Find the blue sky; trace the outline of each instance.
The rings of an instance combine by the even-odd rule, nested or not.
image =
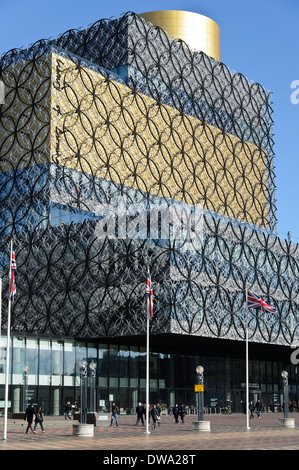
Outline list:
[[[1,25],[0,30],[0,54],[14,48],[25,47],[39,39],[53,37],[70,29],[85,27],[102,18],[119,17],[123,12],[132,11],[138,13],[156,10],[185,10],[207,15],[219,24],[221,32],[221,60],[232,70],[242,73],[249,79],[262,85],[273,93],[275,155],[277,212],[278,224],[277,229],[279,236],[284,237],[287,232],[291,232],[293,240],[299,243],[299,105],[291,103],[291,94],[299,99],[299,49],[298,45],[299,33],[299,0],[184,0],[155,0],[140,2],[133,0],[124,1],[114,0],[107,2],[92,0],[53,0],[49,2],[34,0],[0,0]],[[290,85],[297,80],[298,95]]]

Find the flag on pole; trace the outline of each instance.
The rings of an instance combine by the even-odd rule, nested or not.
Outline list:
[[[153,292],[151,280],[150,272],[148,269],[147,284],[146,289],[146,293],[148,300],[148,306],[147,310],[148,314],[148,319],[151,320],[153,315]]]
[[[7,327],[7,343],[6,362],[5,383],[4,406],[4,424],[3,439],[7,439],[7,428],[8,406],[8,391],[9,381],[10,359],[10,336],[11,314],[11,304],[13,300],[16,293],[16,284],[15,279],[17,267],[16,262],[15,254],[13,250],[13,244],[11,239],[10,250],[10,261],[9,278],[10,282],[8,304]]]
[[[15,281],[17,269],[15,254],[12,248],[11,249],[11,263],[10,282],[10,300],[13,301],[16,293],[16,281]]]
[[[250,291],[248,289],[247,294],[247,304],[248,308],[256,308],[261,307],[263,313],[264,312],[276,313],[277,311],[275,308],[270,305],[266,303],[264,299],[258,297]]]

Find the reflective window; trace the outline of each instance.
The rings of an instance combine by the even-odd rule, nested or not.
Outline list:
[[[129,353],[130,355],[130,387],[138,387],[139,367],[139,352],[137,347],[132,346]]]
[[[39,384],[42,385],[50,385],[50,378],[52,374],[51,345],[49,340],[40,340],[39,349],[40,347],[40,353],[39,376]]]
[[[31,385],[37,385],[38,381],[37,382],[38,372],[38,341],[37,339],[33,339],[27,338],[26,341],[26,362],[28,366],[28,384]]]
[[[63,367],[63,343],[60,341],[54,341],[53,339],[52,344],[52,385],[62,385]]]
[[[74,385],[75,369],[75,348],[72,342],[68,341],[65,341],[64,344],[64,363],[63,361],[64,367],[64,385],[68,385],[69,386]]]
[[[87,351],[86,344],[83,342],[77,342],[75,348],[75,355],[76,359],[75,368],[76,384],[77,386],[80,385],[80,361],[85,360],[86,362],[87,358]]]
[[[23,338],[14,338],[12,339],[13,343],[13,359],[12,363],[13,383],[16,384],[22,382],[23,370],[23,368],[25,364],[26,359],[25,358],[25,339]]]
[[[140,348],[139,365],[139,374],[140,384],[140,388],[145,388],[146,386],[146,352],[145,348]]]
[[[99,352],[98,369],[98,373],[99,387],[107,387],[108,385],[109,363],[109,355],[108,350],[109,352],[108,346],[104,344],[100,344],[99,347]]]
[[[129,381],[129,350],[128,346],[121,346],[120,349],[119,353],[120,369],[120,387],[128,387]]]
[[[110,345],[109,352],[109,387],[118,387],[119,369],[119,360],[118,349],[118,345]]]

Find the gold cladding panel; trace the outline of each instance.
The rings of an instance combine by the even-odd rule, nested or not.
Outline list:
[[[66,58],[59,57],[53,54],[53,79],[56,83],[52,93],[52,140],[51,154],[52,162],[58,160],[60,164],[100,178],[166,198],[172,198],[192,204],[198,204],[211,211],[259,224],[267,220],[268,213],[267,190],[267,160],[264,152],[250,143],[244,142],[230,134],[225,134],[215,127],[204,124],[190,115],[182,115],[176,110],[163,104],[159,104],[148,96],[134,92],[128,87],[86,67],[79,67]]]
[[[1,106],[0,129],[0,172],[22,169],[33,165],[45,163],[49,159],[50,145],[50,103],[51,75],[51,58],[49,54],[35,61],[23,61],[13,63],[2,71],[1,79],[5,82],[5,102]]]
[[[218,61],[221,61],[220,29],[217,23],[211,19],[203,15],[196,13],[184,11],[170,10],[163,11],[155,11],[138,14],[147,22],[149,22],[156,26],[160,27],[170,35],[177,39],[181,39],[188,44],[191,48],[205,53]]]

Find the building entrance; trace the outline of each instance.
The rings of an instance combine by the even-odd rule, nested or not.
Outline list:
[[[242,387],[243,388],[237,389],[233,389],[232,392],[232,405],[233,411],[238,413],[243,412],[241,413],[246,413],[246,389]],[[258,399],[261,399],[261,391],[259,388],[253,387],[249,387],[249,401],[253,400],[254,405],[256,403]]]

